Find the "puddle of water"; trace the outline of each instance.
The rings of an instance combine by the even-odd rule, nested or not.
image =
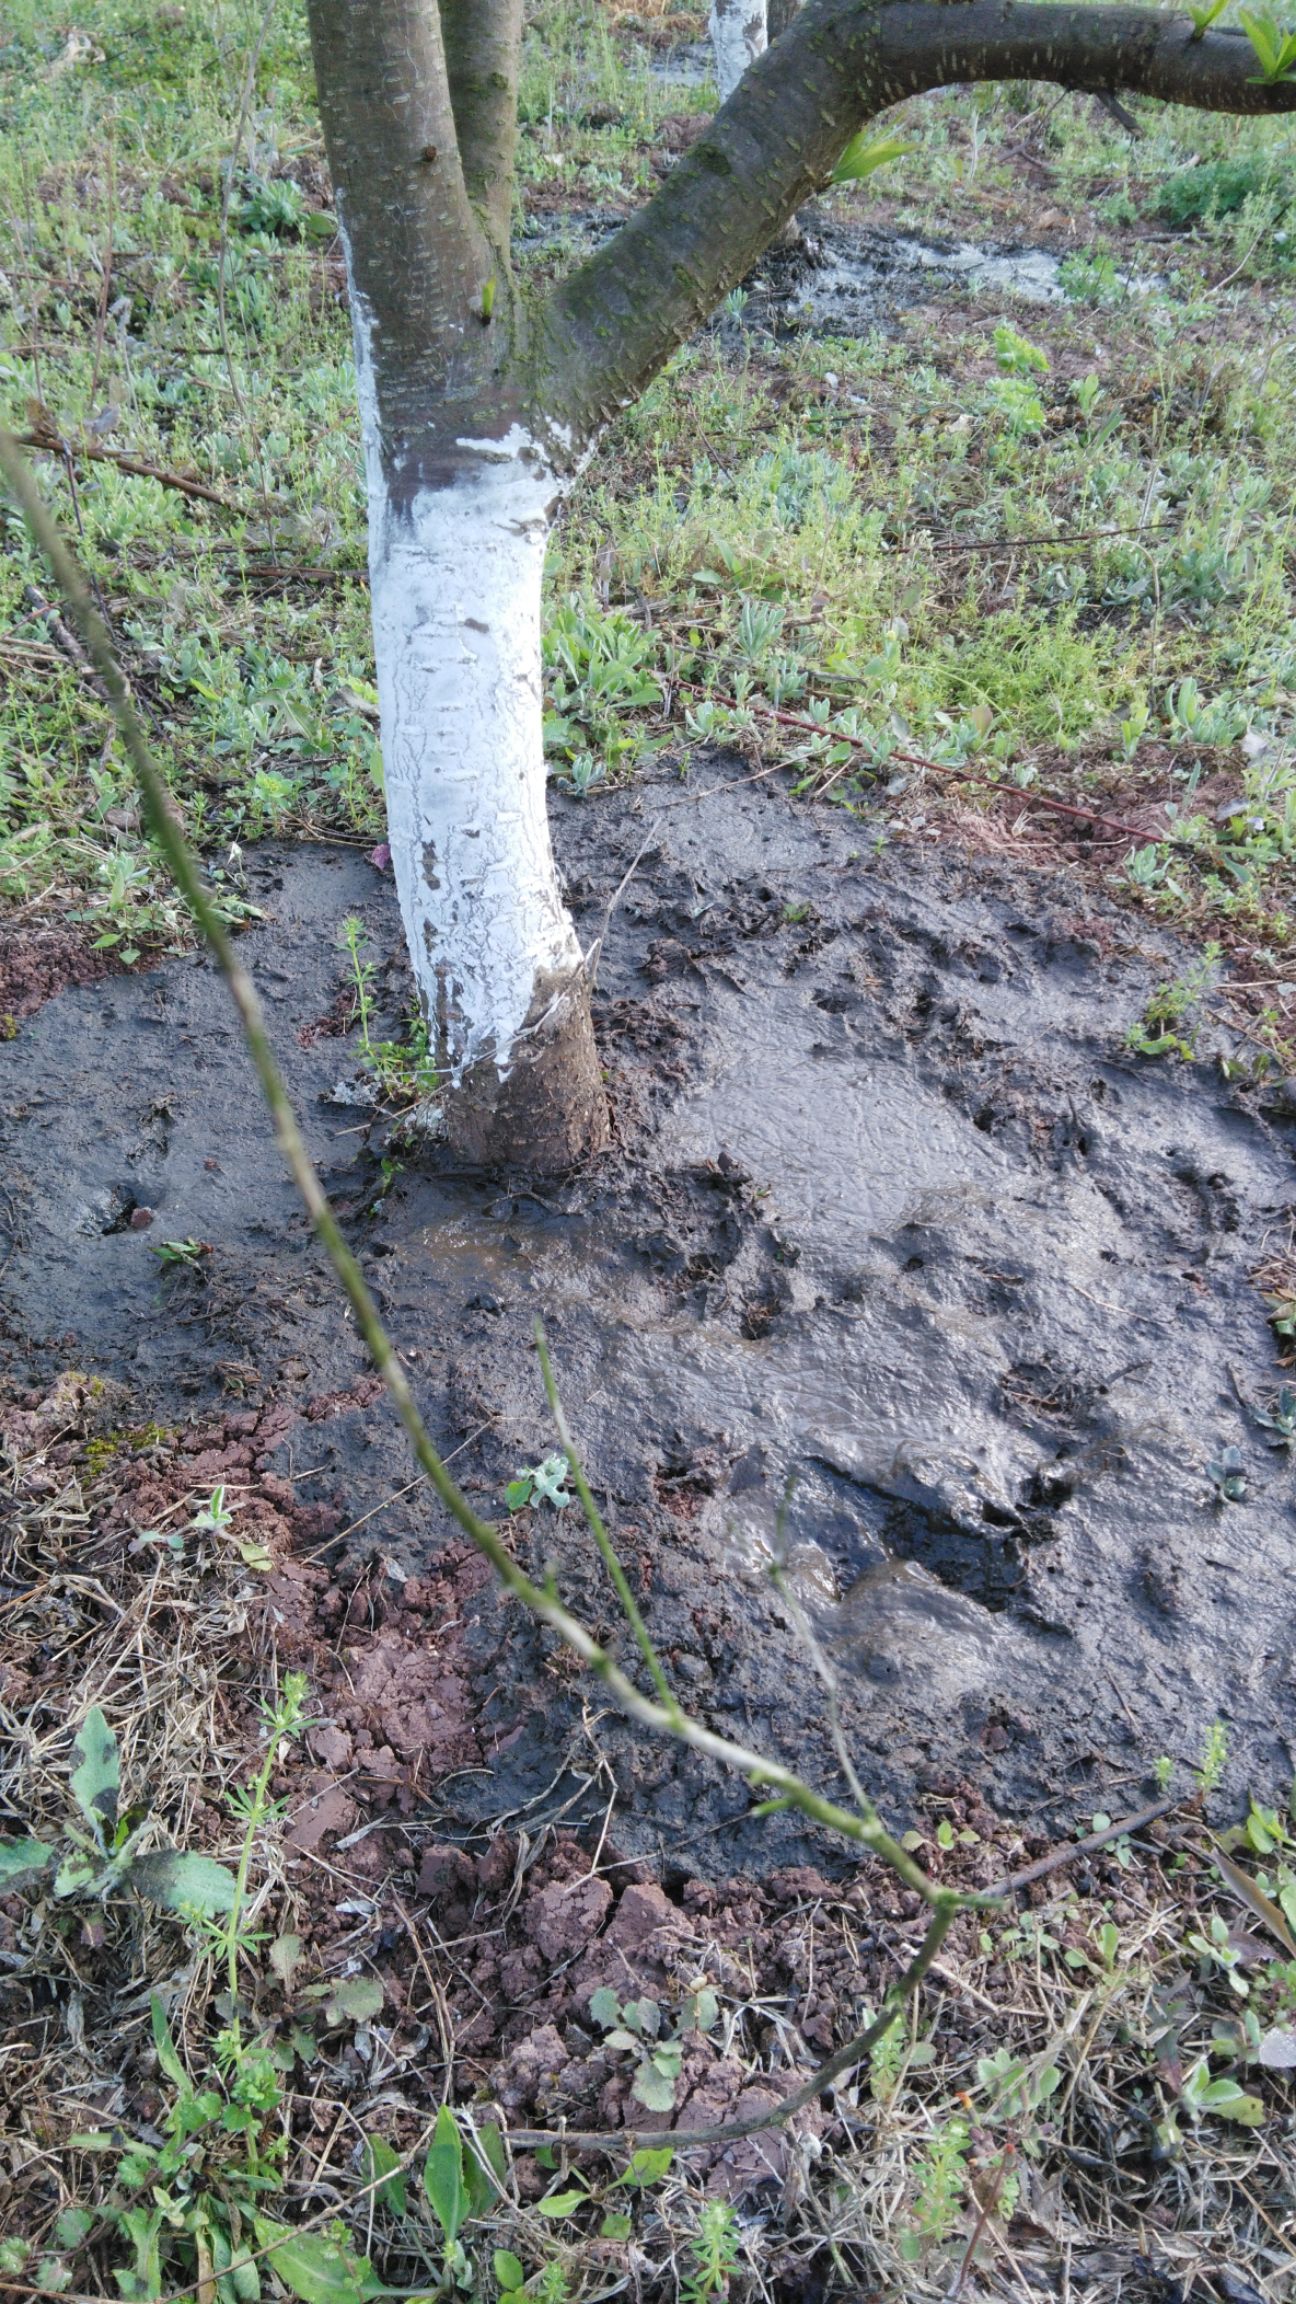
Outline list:
[[[659,81],[692,87],[705,85],[713,79],[713,56],[709,40],[684,44],[664,53],[654,55],[649,67],[651,76]]]

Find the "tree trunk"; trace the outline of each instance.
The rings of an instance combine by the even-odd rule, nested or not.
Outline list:
[[[768,40],[771,44],[788,29],[799,8],[800,0],[768,0],[767,15]]]
[[[765,51],[767,44],[766,0],[711,0],[710,31],[714,54],[716,79],[722,102],[728,99],[751,64]]]
[[[512,439],[457,443],[464,459],[442,484],[395,501],[379,458],[369,456],[370,569],[390,845],[404,926],[438,1065],[453,1085],[445,1100],[449,1135],[458,1152],[478,1163],[525,1163],[550,1172],[570,1167],[605,1140],[606,1120],[582,954],[563,904],[549,840],[542,730],[540,591],[546,544],[560,485],[521,431]]]
[[[515,0],[446,8],[447,45],[437,9],[418,0],[339,6],[313,0],[311,19],[317,76],[349,283],[368,497],[371,591],[390,846],[415,982],[443,1085],[441,1097],[450,1144],[471,1162],[563,1171],[606,1141],[607,1112],[592,1031],[588,972],[561,898],[547,821],[541,697],[540,598],[546,539],[562,483],[547,447],[535,437],[514,380],[524,330],[500,237],[511,192],[512,72],[522,13]]]

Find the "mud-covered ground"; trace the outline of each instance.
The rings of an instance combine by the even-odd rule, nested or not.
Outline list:
[[[576,1438],[679,1691],[714,1725],[838,1783],[815,1671],[767,1568],[778,1553],[839,1682],[843,1722],[863,1775],[898,1816],[923,1788],[972,1776],[1005,1811],[1062,1817],[1141,1783],[1159,1754],[1191,1762],[1217,1714],[1229,1723],[1234,1783],[1273,1793],[1290,1777],[1293,1516],[1289,1462],[1256,1420],[1280,1379],[1253,1270],[1288,1244],[1293,1119],[1283,1096],[1228,1086],[1218,1065],[1133,1059],[1123,1033],[1178,964],[1170,939],[1095,900],[1079,873],[874,845],[869,826],[839,810],[798,806],[735,760],[709,760],[555,812],[570,895],[586,941],[606,930],[597,1001],[617,1125],[613,1152],[561,1188],[464,1176],[363,1106],[339,933],[348,913],[364,917],[393,1022],[405,987],[391,883],[354,849],[264,850],[247,867],[266,920],[243,939],[310,1139],[442,1446],[483,1510],[501,1512],[504,1483],[553,1445],[530,1337],[543,1315]],[[221,983],[202,959],[60,992],[0,1050],[4,1194],[3,1375],[10,1393],[34,1397],[71,1363],[120,1387],[122,1427],[185,1426],[192,1479],[252,1483],[286,1514],[276,1601],[286,1636],[326,1659],[362,1620],[364,1653],[340,1677],[304,1834],[325,1848],[394,1801],[448,1831],[519,1813],[578,1829],[615,1803],[617,1848],[683,1878],[832,1858],[788,1819],[749,1825],[747,1788],[689,1757],[632,1740],[486,1580],[411,1476],[404,1447],[281,1172]],[[516,1516],[518,1552],[607,1633],[615,1610],[575,1512]],[[1228,1446],[1243,1452],[1246,1494],[1223,1503],[1206,1468]],[[134,1451],[138,1526],[150,1517],[147,1445]],[[164,1268],[159,1243],[189,1240],[205,1253]]]

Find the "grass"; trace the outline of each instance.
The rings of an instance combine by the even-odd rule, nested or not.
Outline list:
[[[1144,826],[1146,839],[1084,851],[1100,877],[1240,963],[1223,1003],[1254,1046],[1289,1066],[1296,635],[1289,585],[1293,158],[1290,128],[1145,109],[1138,143],[1089,103],[1015,85],[901,107],[906,157],[824,205],[831,225],[992,241],[1046,239],[1063,260],[1067,299],[1045,309],[939,291],[862,338],[754,329],[739,297],[624,419],[587,476],[552,555],[549,658],[555,767],[578,793],[629,770],[641,746],[727,740],[801,770],[805,787],[865,812],[882,838],[974,809],[1029,855],[1061,820],[1030,806],[1037,791]],[[381,806],[348,335],[301,22],[229,0],[200,16],[114,4],[98,11],[93,42],[53,33],[31,0],[10,0],[0,32],[0,203],[13,253],[0,385],[8,420],[102,452],[43,462],[108,606],[184,815],[236,915],[229,847],[269,834],[377,838]],[[139,823],[106,714],[45,614],[39,570],[10,522],[0,587],[9,705],[0,742],[0,902],[33,927],[60,917],[126,963],[185,934]],[[658,150],[707,107],[706,88],[652,68],[701,18],[553,0],[539,11],[524,70],[520,260],[540,276],[578,244],[590,211],[611,219],[653,187]],[[147,471],[215,490],[215,504]]]
[[[263,1939],[238,1970],[261,2069],[240,2073],[220,2044],[241,2011],[209,1935],[121,1895],[86,1913],[54,1898],[4,1899],[6,2105],[0,2278],[45,2293],[212,2293],[197,2247],[237,2242],[268,2166],[275,2214],[334,2235],[337,2304],[362,2255],[406,2295],[463,2273],[472,2294],[594,2299],[633,2279],[645,2296],[1024,2297],[1290,2299],[1295,1981],[1293,1823],[1263,1815],[1222,1851],[1268,1902],[1240,1894],[1191,1803],[1171,1824],[1042,1881],[988,1926],[963,1921],[919,2013],[835,2102],[831,2151],[802,2130],[780,2166],[781,2214],[727,2208],[683,2162],[617,2182],[606,2164],[525,2149],[452,2235],[422,2176],[443,2097],[469,2108],[465,2150],[487,2122],[490,2065],[465,2047],[479,2009],[465,1966],[480,1942],[517,1943],[516,1897],[480,1890],[460,1941],[410,1964],[400,1916],[415,1879],[324,1878],[290,1835],[312,1792],[308,1752],[287,1744],[251,1848],[227,1799],[265,1763],[262,1712],[283,1690],[285,1535],[254,1490],[189,1479],[180,1440],[73,1378],[12,1420],[0,1469],[8,1657],[5,1831],[63,1828],[77,1726],[99,1706],[166,1842],[249,1867],[250,1915]],[[546,655],[554,774],[591,801],[646,748],[732,742],[884,838],[946,837],[1033,862],[1061,857],[1184,930],[1186,964],[1141,1020],[1148,1056],[1191,1054],[1206,1002],[1221,1003],[1251,1050],[1292,1070],[1295,621],[1291,605],[1292,131],[1144,109],[1137,143],[1088,102],[1014,86],[905,106],[906,158],[829,205],[833,228],[1048,245],[1063,257],[1067,300],[1044,308],[920,287],[870,335],[768,334],[740,295],[620,425],[582,483],[553,555]],[[348,334],[300,17],[227,0],[150,9],[109,0],[74,34],[29,0],[0,0],[0,199],[9,297],[0,324],[0,397],[8,421],[104,453],[41,460],[110,614],[176,799],[231,913],[239,907],[231,847],[270,834],[376,841],[382,825]],[[13,927],[65,922],[128,965],[188,933],[140,824],[107,714],[57,621],[18,526],[1,513],[0,900]],[[521,259],[539,275],[655,183],[658,152],[706,108],[706,89],[653,70],[669,41],[699,35],[698,10],[545,0],[524,73]],[[758,2084],[856,2027],[914,1938],[910,1914],[872,1883],[806,1886],[778,1926],[796,1945],[798,1983],[770,1982],[721,1927],[698,1921],[662,2025],[674,2052],[691,1992],[719,2003],[706,2047]],[[198,2142],[219,2212],[178,2210],[155,2266],[131,2236],[131,2168],[70,2142],[88,2131]],[[990,1879],[1054,1843],[1014,1832],[956,1787],[920,1818],[924,1860],[965,1884]],[[659,2037],[627,1981],[617,2005],[636,2073]],[[1261,1273],[1286,1348],[1295,1286],[1288,1255]],[[417,1056],[372,1044],[379,1086],[418,1089]],[[1039,794],[1136,830],[1118,841],[1033,806]],[[608,2047],[579,2008],[564,2018],[579,2061]],[[364,1013],[367,959],[352,945],[357,1008]]]

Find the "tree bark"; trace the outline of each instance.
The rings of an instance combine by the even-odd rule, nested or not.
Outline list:
[[[1175,103],[1234,113],[1282,113],[1296,108],[1296,82],[1261,83],[1252,44],[1242,32],[1214,30],[1197,39],[1188,23],[1144,8],[1006,0],[809,0],[775,47],[758,59],[655,196],[554,291],[538,320],[533,369],[536,401],[571,440],[586,441],[635,397],[745,274],[795,210],[826,185],[847,142],[872,116],[901,99],[942,86],[999,79],[1046,80],[1080,91],[1140,93]]]
[[[715,63],[715,75],[722,102],[728,99],[749,67],[767,48],[766,0],[711,0],[709,26]]]
[[[493,6],[478,0],[440,0],[440,12],[451,98],[466,186],[494,247],[507,259],[511,225],[517,133],[517,97],[525,0],[496,0]]]
[[[800,0],[768,0],[767,17],[767,27],[768,39],[771,44],[788,29],[800,6]]]
[[[501,184],[509,199],[519,11],[515,0],[446,7],[452,69],[437,8],[414,0],[311,0],[311,27],[323,119],[349,281],[368,498],[371,593],[390,847],[412,966],[439,1071],[448,1138],[467,1159],[559,1172],[598,1149],[608,1132],[583,956],[562,902],[546,818],[540,661],[540,589],[546,539],[562,482],[520,395],[524,321],[513,294]]]

